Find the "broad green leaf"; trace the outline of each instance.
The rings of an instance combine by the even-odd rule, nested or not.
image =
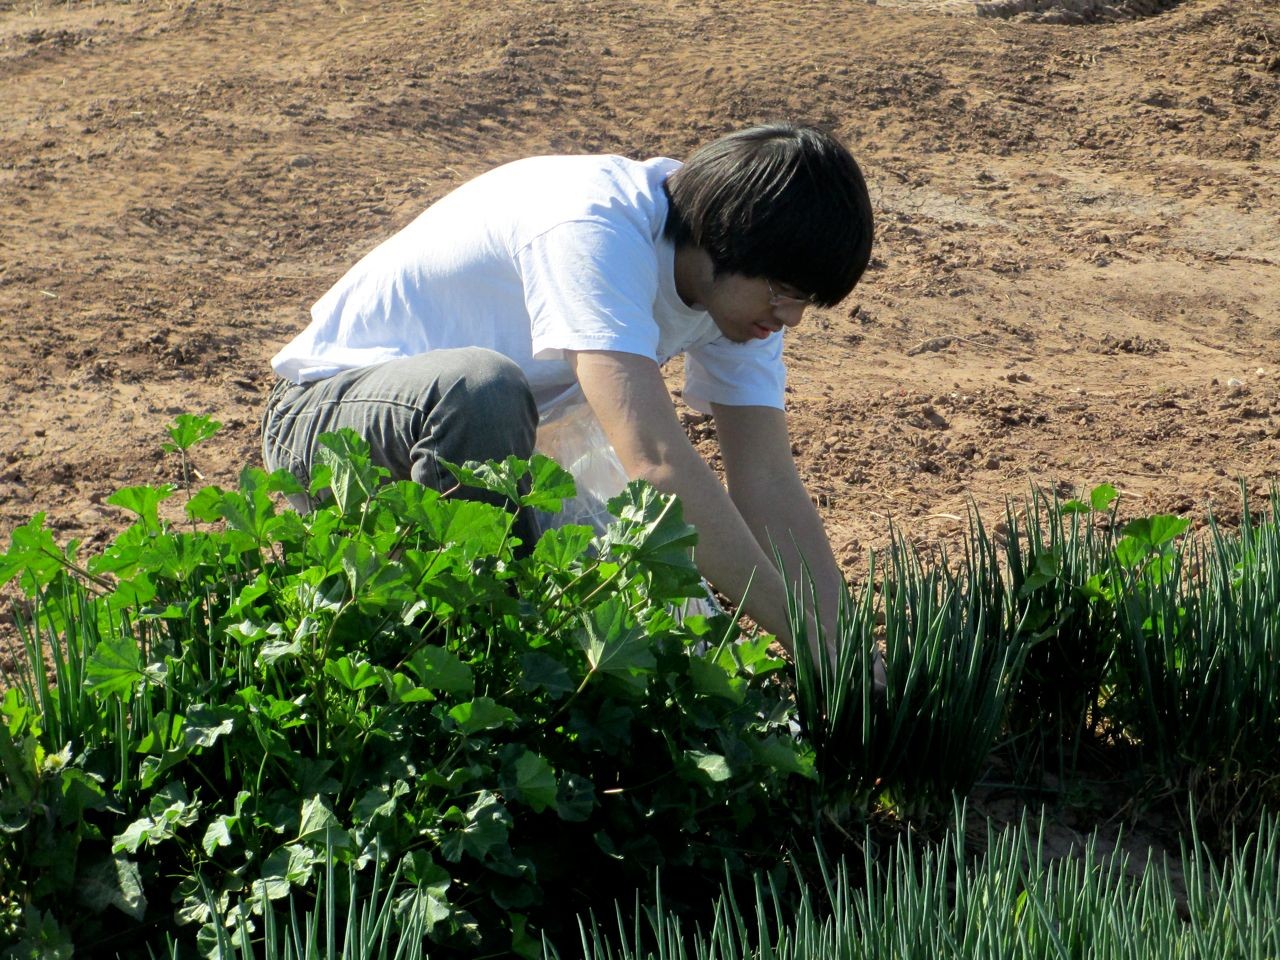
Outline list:
[[[406,704],[411,703],[433,701],[435,698],[431,691],[416,684],[404,673],[388,671],[384,668],[378,668],[378,675],[390,702],[396,704]]]
[[[315,857],[305,845],[293,843],[278,848],[270,854],[263,863],[261,876],[252,885],[254,895],[261,900],[277,900],[289,895],[290,885],[305,886],[310,880]]]
[[[459,484],[501,494],[514,503],[520,500],[520,479],[526,475],[528,468],[528,463],[514,456],[510,456],[500,463],[482,463],[471,461],[458,465],[442,459],[437,462],[452,474]]]
[[[231,623],[226,626],[225,631],[226,635],[237,641],[240,646],[249,646],[262,640],[267,636],[268,626],[265,622],[255,619],[247,618],[237,623]]]
[[[409,900],[417,900],[416,905],[426,920],[426,932],[430,932],[434,926],[448,919],[452,912],[447,897],[447,891],[453,879],[444,868],[435,863],[428,851],[416,850],[406,856],[403,863],[405,877],[414,888],[404,894],[401,903],[407,907]]]
[[[506,539],[512,520],[511,516],[501,508],[477,501],[463,500],[445,500],[440,502],[438,511],[433,512],[424,528],[435,541],[442,544],[456,544],[460,549],[460,554],[467,563],[481,556],[493,556],[499,553],[501,546]]]
[[[222,427],[221,423],[206,415],[184,414],[178,414],[173,423],[166,430],[172,442],[163,444],[163,448],[168,452],[185,451],[216,434]]]
[[[556,512],[561,509],[564,500],[572,498],[576,492],[573,476],[553,460],[541,454],[534,453],[529,463],[530,488],[528,493],[520,496],[519,501],[522,506],[535,508],[550,512]]]
[[[268,492],[275,494],[291,495],[302,494],[307,491],[295,475],[282,468],[267,474],[266,479]]]
[[[188,758],[190,752],[186,747],[165,750],[160,756],[153,755],[145,757],[140,764],[139,774],[141,786],[145,789],[149,789],[166,773]]]
[[[603,701],[593,715],[585,716],[580,719],[581,726],[575,725],[575,733],[588,743],[597,744],[604,749],[611,750],[622,749],[630,743],[631,726],[635,722],[637,711],[622,700],[611,698]]]
[[[10,548],[0,559],[0,586],[24,573],[28,574],[34,582],[21,584],[30,593],[49,584],[71,562],[68,554],[58,547],[51,532],[44,526],[45,514],[41,512],[36,514],[28,523],[13,529]]]
[[[526,689],[543,689],[550,693],[557,695],[571,693],[576,687],[565,665],[549,655],[538,651],[521,654],[519,659],[521,667],[520,685]]]
[[[246,802],[253,795],[245,789],[236,794],[236,803],[232,813],[219,815],[218,819],[213,820],[205,830],[205,836],[200,845],[204,848],[207,855],[212,856],[218,847],[231,845],[232,839],[232,829],[237,828]]]
[[[711,782],[720,782],[730,779],[732,772],[725,757],[719,754],[695,750],[689,750],[685,755],[702,774]]]
[[[817,779],[814,756],[811,750],[803,750],[795,740],[771,735],[762,740],[749,741],[758,760],[773,769],[785,773],[797,774],[810,779]]]
[[[341,784],[330,775],[336,765],[333,757],[320,757],[318,758],[299,758],[294,761],[294,777],[298,795],[310,797],[318,794],[335,795],[341,790]]]
[[[701,595],[701,577],[693,563],[692,552],[697,540],[696,530],[684,522],[680,504],[674,497],[662,495],[650,485],[641,481],[632,481],[621,494],[609,501],[608,508],[618,519],[605,533],[605,547],[613,555],[637,564],[651,575],[653,599],[659,601]]]
[[[119,696],[127,701],[132,699],[135,688],[146,679],[141,651],[136,642],[132,638],[121,636],[111,636],[98,643],[86,666],[85,686],[100,697]]]
[[[1170,515],[1157,515],[1150,518],[1151,522],[1150,534],[1152,543],[1158,547],[1169,544],[1188,530],[1191,525],[1191,519]]]
[[[158,824],[152,817],[142,817],[132,822],[119,834],[113,838],[112,853],[126,852],[135,853],[142,844],[154,844],[168,836],[168,832],[163,824]]]
[[[157,823],[171,830],[190,825],[196,821],[201,804],[199,800],[191,801],[184,784],[176,780],[171,782],[151,797],[148,803],[148,811]]]
[[[409,793],[409,786],[404,780],[396,780],[390,792],[383,786],[372,787],[361,796],[353,806],[352,811],[358,822],[369,823],[379,818],[394,816],[399,798]]]
[[[580,525],[568,525],[549,530],[540,537],[534,549],[533,556],[534,560],[541,565],[559,571],[568,570],[585,556],[595,533],[591,527]]]
[[[787,661],[772,653],[773,640],[769,634],[762,634],[752,639],[745,639],[727,646],[723,656],[728,655],[748,674],[754,677],[764,676],[787,668]]]
[[[1114,599],[1115,589],[1110,577],[1103,573],[1091,575],[1078,590],[1081,596],[1088,600],[1110,601]]]
[[[655,663],[647,635],[632,621],[625,601],[616,595],[586,613],[578,636],[579,644],[586,654],[592,671],[630,679],[634,673],[653,671]]]
[[[275,519],[275,504],[272,498],[268,477],[260,468],[246,467],[240,474],[238,491],[221,493],[216,504],[216,515],[226,520],[229,527],[246,535],[256,545],[261,546],[270,543],[272,526]],[[199,493],[188,508],[188,512],[196,519],[208,519],[209,504],[196,502],[200,499]]]
[[[528,919],[526,915],[511,911],[508,915],[511,926],[511,950],[514,955],[525,960],[540,960],[546,954],[540,939],[531,935],[528,929]],[[498,902],[500,906],[505,906],[502,902]]]
[[[436,692],[459,694],[468,694],[474,689],[474,680],[471,668],[443,647],[428,645],[414,653],[408,664],[421,686]]]
[[[87,810],[100,811],[107,807],[107,794],[102,784],[100,775],[91,774],[75,767],[68,766],[61,771],[61,789],[63,797],[61,815],[68,822],[81,818]]]
[[[26,729],[28,720],[33,717],[33,711],[22,692],[15,686],[10,686],[4,693],[3,698],[0,702],[0,716],[8,728],[10,735],[15,737],[21,735]]]
[[[1090,494],[1090,505],[1094,511],[1101,512],[1107,511],[1118,495],[1114,486],[1108,483],[1103,483],[1093,488]]]
[[[188,516],[194,520],[209,523],[222,519],[223,515],[223,506],[227,493],[215,485],[208,485],[196,492],[187,503],[185,509]]]
[[[468,702],[459,704],[448,711],[448,716],[452,719],[463,734],[468,736],[485,730],[494,729],[514,722],[517,718],[513,711],[496,703],[491,697],[480,697]]]
[[[1127,538],[1132,538],[1144,546],[1153,549],[1158,549],[1186,531],[1190,525],[1190,520],[1172,515],[1156,515],[1133,520],[1122,529],[1122,535]]]
[[[704,658],[696,657],[689,660],[689,676],[693,690],[699,694],[720,697],[737,704],[745,703],[746,691],[746,682],[741,678],[735,676],[719,663],[712,662]]]
[[[238,818],[231,817],[226,815],[222,815],[209,824],[202,840],[201,845],[207,856],[213,856],[217,848],[228,846],[233,842],[230,830]]]
[[[1060,547],[1056,547],[1052,550],[1047,550],[1036,555],[1033,567],[1024,580],[1019,595],[1023,597],[1027,597],[1040,588],[1054,581],[1058,578],[1061,566]]]
[[[343,428],[339,432],[320,435],[316,455],[317,463],[327,468],[329,489],[343,514],[349,515],[365,502],[372,498],[383,478],[388,475],[388,471],[373,464],[370,454],[370,444],[350,428]]]
[[[101,860],[81,871],[77,878],[78,896],[92,911],[101,912],[112,905],[135,921],[142,921],[147,907],[147,899],[144,895],[141,874],[136,863],[124,857],[117,856]]]
[[[556,808],[560,819],[570,822],[582,822],[588,819],[596,804],[594,787],[590,780],[578,774],[572,773],[562,773],[556,797]]]
[[[301,823],[297,837],[298,841],[308,840],[321,844],[327,844],[336,849],[350,846],[350,838],[332,811],[329,801],[321,795],[315,795],[304,802],[301,812]]]
[[[438,491],[412,481],[397,481],[383,485],[377,492],[376,499],[379,504],[389,510],[394,517],[402,523],[418,526],[428,526],[433,520],[441,495]]]
[[[119,580],[115,588],[107,597],[108,608],[114,613],[129,612],[145,608],[155,599],[157,592],[154,582],[147,573],[138,573],[132,578]]]
[[[387,558],[379,554],[366,539],[350,539],[344,544],[341,554],[341,568],[346,576],[350,592],[353,597],[359,596],[370,582],[375,579],[388,563]]]
[[[349,657],[344,656],[336,661],[332,660],[326,661],[324,665],[324,673],[338,681],[342,686],[351,691],[355,692],[378,684],[379,680],[376,669],[367,662],[354,663]]]
[[[452,793],[458,793],[464,787],[476,779],[489,773],[489,768],[476,764],[454,768],[445,775],[440,769],[430,769],[426,771],[424,779],[429,785],[443,788]]]
[[[526,749],[515,763],[515,783],[518,797],[539,813],[556,802],[557,787],[553,768],[544,758]]]
[[[512,817],[494,793],[485,789],[465,813],[454,817],[462,821],[460,828],[445,835],[442,839],[441,850],[446,860],[457,863],[465,853],[481,861],[493,851],[501,849],[507,845],[510,828],[513,822]]]
[[[222,736],[233,732],[238,711],[227,707],[201,704],[194,707],[187,713],[182,730],[183,740],[186,747],[210,747]]]
[[[1132,569],[1150,554],[1150,545],[1139,537],[1127,536],[1118,541],[1114,549],[1114,556],[1122,567]]]
[[[139,516],[148,530],[159,530],[161,526],[158,515],[158,505],[171,496],[176,488],[170,483],[157,487],[143,485],[121,488],[107,498],[107,503],[123,508]]]
[[[301,645],[296,639],[289,641],[277,640],[264,643],[260,649],[255,664],[260,667],[269,667],[283,659],[294,657],[300,654],[302,649]]]

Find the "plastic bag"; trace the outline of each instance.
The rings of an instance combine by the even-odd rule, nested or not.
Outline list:
[[[574,498],[566,500],[560,513],[535,512],[534,524],[539,534],[553,528],[571,524],[591,525],[600,534],[613,519],[607,509],[607,502],[623,490],[629,480],[615,451],[579,387],[574,385],[545,406],[540,412],[535,442],[535,451],[553,459],[573,475],[577,493]]]
[[[579,386],[575,384],[541,408],[535,442],[535,451],[553,459],[571,473],[575,481],[576,497],[565,501],[560,513],[534,512],[533,524],[539,535],[551,529],[570,524],[587,525],[601,534],[613,519],[607,508],[607,502],[621,492],[628,482],[627,474]],[[705,598],[689,598],[675,612],[682,618],[695,615],[712,616],[722,612],[704,579]]]

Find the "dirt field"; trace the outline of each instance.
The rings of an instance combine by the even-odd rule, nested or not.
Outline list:
[[[307,308],[353,261],[455,185],[499,162],[538,152],[605,152],[683,157],[696,144],[751,122],[787,117],[825,124],[846,138],[866,170],[879,216],[876,258],[863,284],[841,308],[814,313],[788,340],[794,450],[851,576],[894,521],[923,540],[955,533],[971,499],[987,512],[1035,484],[1071,490],[1111,480],[1129,512],[1237,510],[1237,477],[1263,490],[1275,477],[1280,433],[1280,7],[1272,0],[1189,0],[1148,18],[1078,25],[1045,23],[1043,14],[977,18],[972,4],[595,0],[440,0],[393,3],[0,0],[0,418],[0,544],[36,511],[46,511],[61,536],[99,544],[126,520],[102,500],[121,485],[174,479],[177,464],[158,453],[164,426],[178,412],[212,413],[227,427],[196,461],[206,480],[228,486],[242,465],[257,462],[257,417],[271,378],[267,360],[304,323]],[[692,434],[710,456],[710,425],[687,417]]]

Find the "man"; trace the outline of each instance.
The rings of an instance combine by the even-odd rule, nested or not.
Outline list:
[[[577,382],[628,473],[682,499],[685,518],[698,529],[697,567],[712,584],[791,649],[786,590],[812,574],[828,638],[843,582],[818,516],[793,462],[785,419],[782,331],[799,323],[810,304],[833,306],[851,291],[868,265],[873,219],[865,183],[854,159],[833,137],[811,128],[778,123],[737,132],[701,148],[683,165],[665,158],[637,161],[614,156],[535,157],[498,167],[455,190],[361,260],[313,307],[311,324],[272,360],[280,378],[264,418],[264,457],[271,468],[285,467],[307,480],[319,434],[346,426],[365,436],[391,474],[442,489],[452,484],[437,458],[458,462],[531,454],[539,408]],[[685,355],[684,399],[691,407],[714,415],[728,491],[687,441],[659,368],[676,353]]]

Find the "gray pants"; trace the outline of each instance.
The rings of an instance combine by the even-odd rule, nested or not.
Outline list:
[[[469,460],[501,460],[512,454],[526,460],[532,453],[537,424],[537,410],[527,382],[517,363],[495,352],[478,347],[436,351],[344,372],[327,379],[299,386],[282,380],[271,393],[262,422],[264,463],[269,471],[284,468],[308,486],[320,435],[348,426],[371,444],[373,462],[390,470],[393,480],[410,479],[442,492],[456,485],[452,475],[439,464],[440,458],[457,464]],[[463,488],[458,494],[495,503],[499,499]],[[295,507],[311,509],[309,500],[294,500]]]

